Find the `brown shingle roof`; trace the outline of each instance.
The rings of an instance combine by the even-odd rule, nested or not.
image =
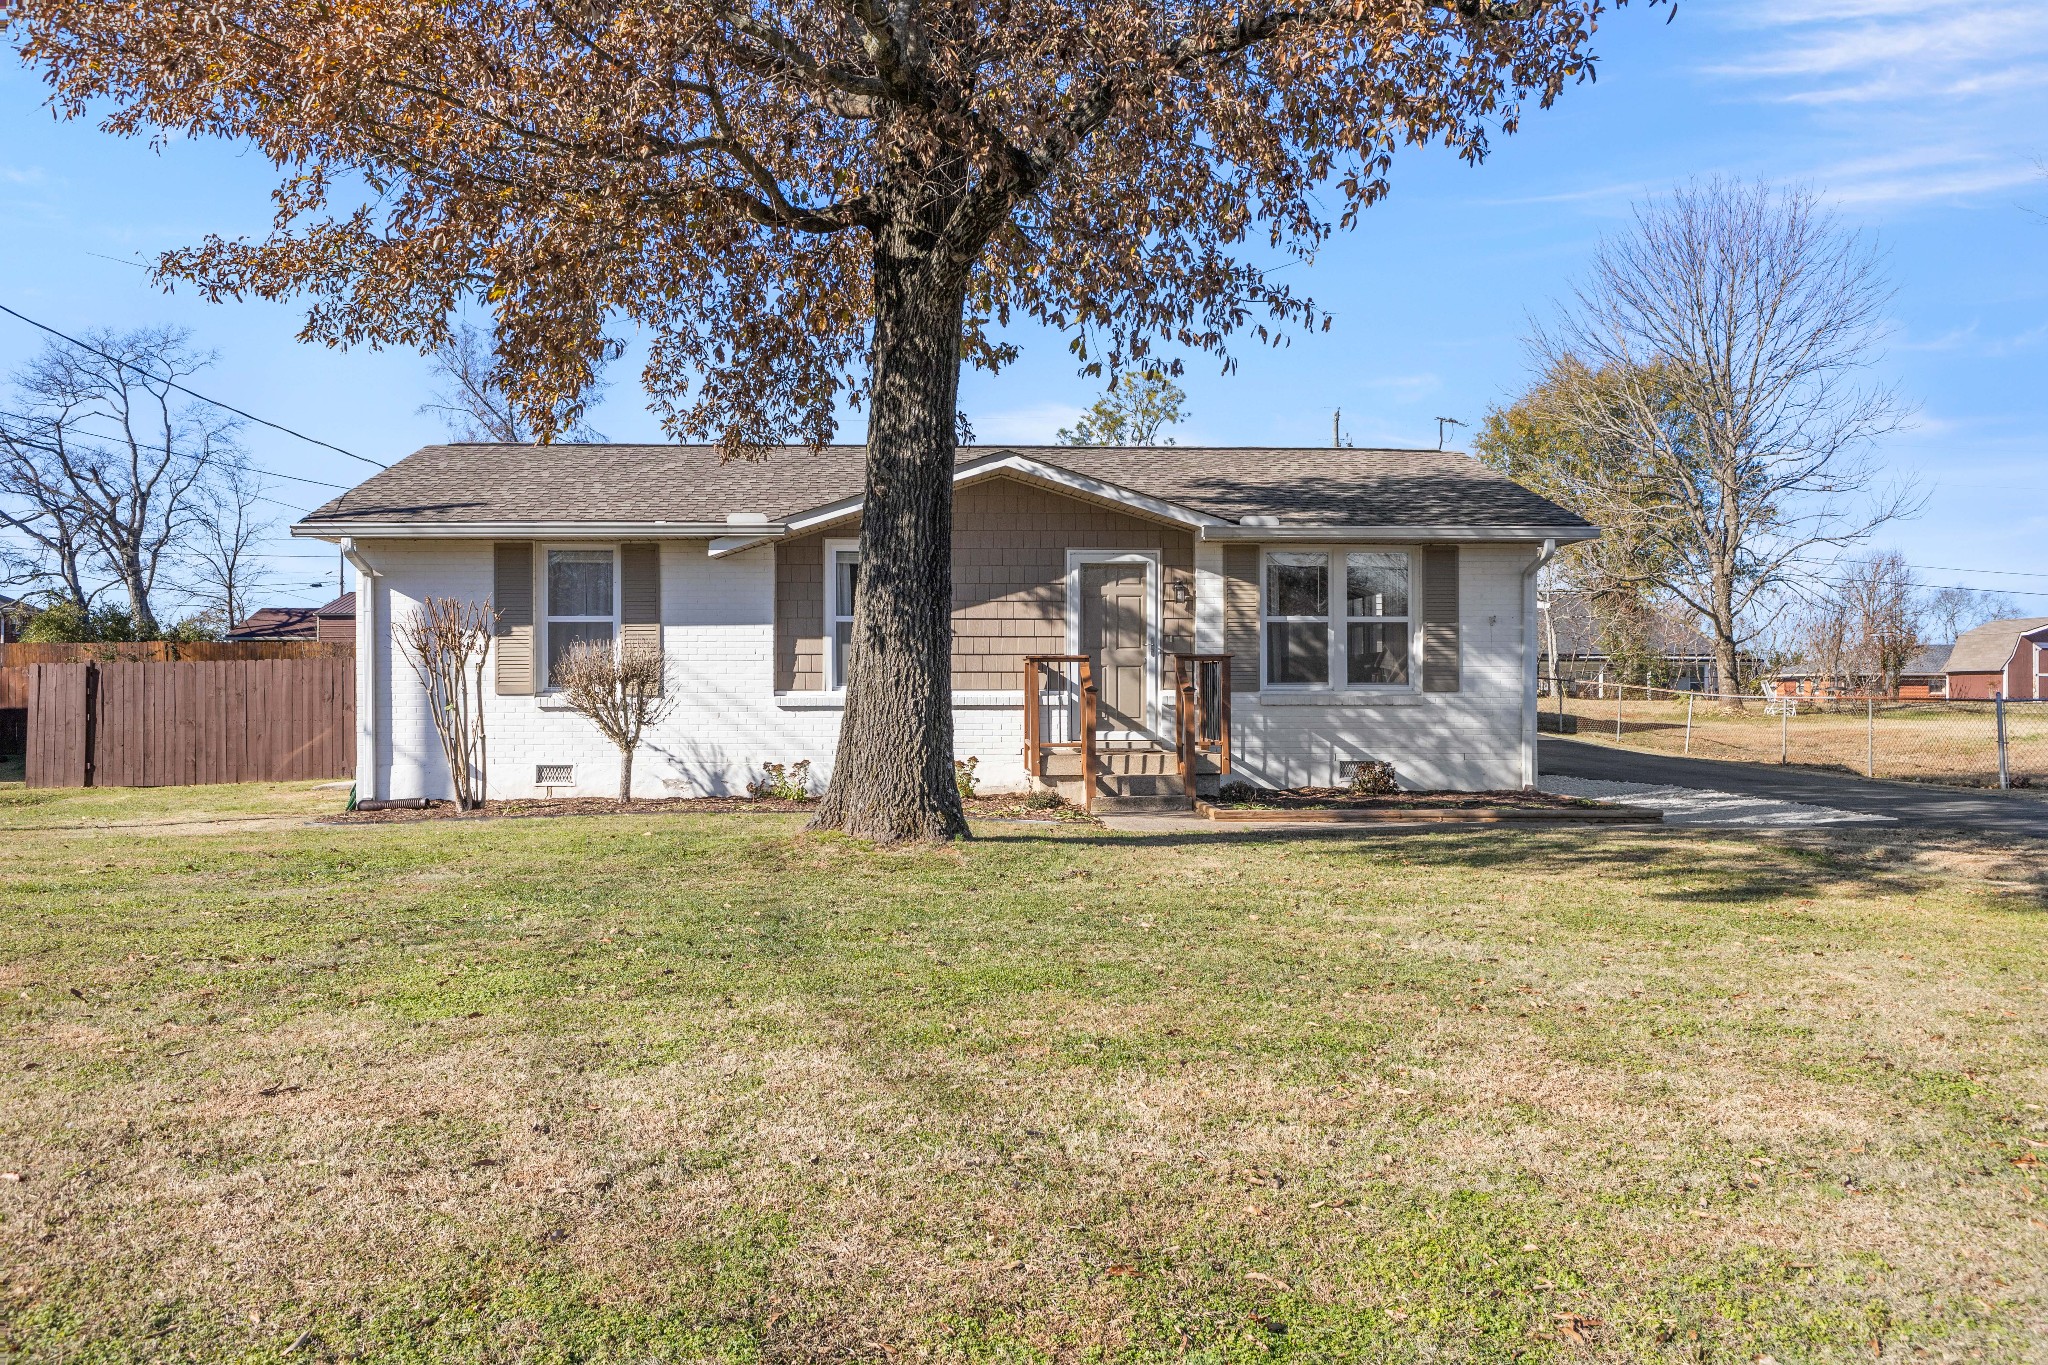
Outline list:
[[[227,641],[278,640],[291,639],[314,640],[317,632],[316,609],[307,607],[266,607],[252,613],[225,633]]]
[[[1962,673],[1995,672],[2004,669],[2017,646],[2020,635],[2048,625],[2048,616],[1993,621],[1966,632],[1956,641],[1944,671],[1950,674]]]
[[[325,605],[317,609],[314,614],[317,618],[332,619],[353,619],[355,615],[355,593],[350,591],[342,593]]]
[[[721,463],[717,447],[664,445],[463,445],[427,446],[316,510],[300,524],[307,532],[346,531],[351,523],[399,523],[415,526],[534,522],[723,523],[730,513],[762,514],[775,523],[860,496],[864,453],[860,446],[775,449],[760,463]],[[1015,454],[1234,523],[1255,515],[1298,524],[1580,528],[1584,519],[1456,452],[1394,450],[1159,447],[1136,448],[991,446],[962,448],[963,462]]]

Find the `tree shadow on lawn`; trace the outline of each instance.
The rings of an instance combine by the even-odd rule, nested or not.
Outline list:
[[[1639,893],[1664,902],[1765,902],[1783,898],[1872,891],[1898,895],[1928,894],[1952,885],[1957,875],[1988,884],[1987,889],[2028,909],[2048,909],[2048,841],[1845,827],[1835,829],[1657,828],[1580,827],[1541,829],[1436,825],[1228,830],[1193,832],[977,832],[977,841],[990,844],[1077,843],[1108,848],[1215,850],[1228,847],[1301,845],[1341,864],[1347,848],[1366,858],[1395,845],[1409,864],[1443,869],[1626,880]]]

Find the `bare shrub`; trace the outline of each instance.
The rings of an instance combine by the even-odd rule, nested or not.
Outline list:
[[[1393,765],[1383,760],[1364,760],[1353,764],[1348,789],[1351,795],[1390,795],[1398,793],[1399,789]]]
[[[672,711],[677,699],[665,689],[665,661],[659,646],[646,641],[629,641],[615,648],[610,641],[584,641],[572,647],[553,673],[563,700],[593,723],[620,752],[620,781],[618,799],[622,805],[630,800],[633,760],[646,729],[660,722]]]
[[[481,806],[486,798],[485,669],[497,615],[488,603],[430,596],[395,631],[397,645],[426,691],[428,708],[441,743],[458,809],[469,810]]]

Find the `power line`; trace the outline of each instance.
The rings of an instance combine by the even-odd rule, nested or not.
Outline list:
[[[251,465],[247,469],[263,477],[278,479],[346,492],[349,487],[328,481],[288,474]],[[74,428],[96,441],[121,441],[128,438],[122,436],[111,436],[91,431],[80,423],[73,423]],[[9,418],[19,421],[41,421],[50,419],[0,409],[0,418]],[[217,457],[196,454],[189,457],[201,464],[221,467],[225,464]],[[287,508],[291,510],[304,512],[310,509]],[[224,466],[232,468],[231,463]]]
[[[256,416],[242,409],[200,393],[174,381],[154,374],[133,362],[122,360],[0,303],[0,311],[23,322],[115,364],[134,371],[189,396],[256,423],[379,469],[388,469],[388,465],[362,456],[332,443],[307,435],[292,428]]]

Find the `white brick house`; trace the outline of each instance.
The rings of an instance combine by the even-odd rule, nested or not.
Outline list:
[[[1035,447],[961,451],[955,525],[954,708],[956,755],[978,757],[985,789],[1016,789],[1051,776],[1046,751],[1025,751],[1027,659],[1085,659],[1099,703],[1098,743],[1120,751],[1172,752],[1179,739],[1179,656],[1209,656],[1205,713],[1222,683],[1232,776],[1260,785],[1336,784],[1358,759],[1388,760],[1408,788],[1506,789],[1534,782],[1536,665],[1534,571],[1555,546],[1597,534],[1577,517],[1460,455],[1429,451]],[[394,649],[391,625],[429,596],[488,600],[500,614],[487,709],[491,796],[613,792],[617,753],[548,686],[549,663],[575,638],[658,639],[679,703],[636,759],[636,795],[739,793],[766,763],[809,759],[821,780],[833,761],[858,564],[860,449],[778,450],[763,464],[726,464],[703,446],[428,446],[313,513],[292,532],[341,544],[357,572],[358,793],[364,800],[449,795],[448,776],[416,681]]]

